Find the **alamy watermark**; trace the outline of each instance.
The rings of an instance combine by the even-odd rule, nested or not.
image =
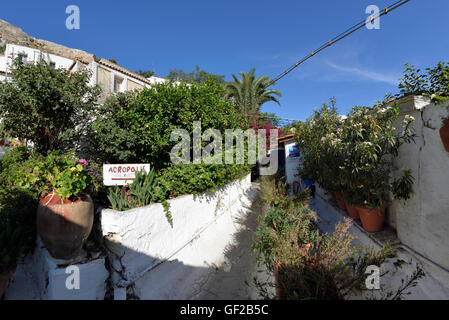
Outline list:
[[[371,15],[366,19],[366,28],[370,30],[375,29],[380,29],[380,15],[379,17],[380,10],[378,6],[374,5],[368,5],[365,12],[366,13]]]
[[[374,265],[369,265],[365,271],[365,274],[368,274],[367,279],[366,277],[365,283],[366,289],[371,290],[379,290],[380,288],[380,269],[379,267]]]
[[[79,30],[80,28],[80,10],[78,6],[76,5],[70,5],[66,7],[66,14],[70,15],[66,18],[65,24],[67,29],[70,30]]]
[[[65,285],[68,290],[79,290],[80,288],[80,270],[78,266],[74,265],[71,265],[66,268],[65,273],[70,275],[66,278]]]

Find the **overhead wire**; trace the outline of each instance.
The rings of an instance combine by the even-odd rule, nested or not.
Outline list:
[[[300,65],[326,48],[336,43],[350,35],[365,26],[369,23],[371,23],[382,16],[385,15],[412,0],[400,0],[386,7],[377,14],[369,17],[371,19],[365,19],[362,21],[349,28],[345,31],[339,34],[322,45],[318,48],[307,55],[298,61],[283,72],[270,82],[269,85],[272,85],[277,82],[289,73]]]

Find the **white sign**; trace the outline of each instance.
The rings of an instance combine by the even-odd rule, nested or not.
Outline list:
[[[111,186],[118,185],[122,186],[131,183],[135,180],[135,173],[139,171],[145,171],[148,173],[150,170],[150,164],[103,164],[103,184],[106,186]]]

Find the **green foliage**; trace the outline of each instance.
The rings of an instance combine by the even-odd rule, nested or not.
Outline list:
[[[3,185],[0,185],[0,274],[5,272],[16,265],[20,257],[34,248],[36,233],[35,225],[37,205],[37,200],[28,193],[14,188],[14,187],[6,189]]]
[[[149,78],[154,75],[154,71],[145,70],[145,71],[138,69],[135,73],[145,78]]]
[[[150,163],[156,171],[171,166],[170,151],[178,142],[170,139],[171,134],[174,129],[184,129],[192,134],[194,121],[201,121],[202,130],[213,128],[223,133],[228,129],[242,128],[245,119],[232,108],[232,104],[224,98],[224,88],[212,81],[199,84],[176,84],[172,83],[158,84],[151,88],[146,88],[138,92],[129,92],[110,97],[98,110],[98,116],[89,129],[91,139],[90,148],[86,151],[91,158],[103,163]]]
[[[16,265],[18,259],[22,253],[23,247],[21,236],[21,226],[14,227],[8,219],[6,222],[2,223],[0,230],[0,274],[4,273]]]
[[[123,189],[116,186],[109,188],[108,198],[114,210],[124,211],[130,209],[137,207],[141,207],[150,204],[153,197],[153,191],[155,187],[156,180],[156,176],[155,172],[152,168],[149,173],[143,172],[136,172],[135,180],[128,187]]]
[[[72,73],[67,70],[53,68],[43,60],[35,64],[23,64],[20,60],[15,59],[11,73],[12,81],[0,83],[0,118],[3,118],[2,128],[11,136],[34,143],[34,148],[40,153],[46,155],[51,151],[59,149],[65,151],[69,150],[79,142],[81,134],[89,120],[100,90],[89,85],[89,72],[85,69]]]
[[[202,83],[208,81],[213,81],[219,84],[224,84],[224,75],[217,75],[211,74],[204,70],[201,70],[199,66],[195,66],[195,70],[189,73],[187,73],[180,69],[176,70],[170,70],[167,78],[173,81],[179,81],[187,83]]]
[[[269,270],[273,270],[275,262],[278,261],[278,255],[273,252],[277,250],[279,238],[284,236],[290,232],[295,232],[292,240],[299,249],[315,241],[317,234],[316,215],[305,205],[305,200],[309,198],[303,194],[299,194],[292,200],[288,194],[288,188],[286,184],[271,177],[263,176],[261,182],[261,200],[269,206],[264,215],[259,218],[259,225],[254,235],[255,240],[252,247],[257,252],[257,261],[262,261]]]
[[[23,146],[17,146],[19,147],[15,147],[8,149],[8,150],[4,155],[0,162],[0,173],[3,169],[7,170],[10,167],[23,162],[29,159],[30,155],[30,151],[27,147]]]
[[[298,143],[301,151],[302,161],[302,165],[300,169],[300,174],[303,179],[311,179],[315,181],[326,190],[332,191],[339,190],[341,178],[338,167],[341,160],[338,154],[333,152],[323,142],[323,137],[339,132],[341,129],[342,122],[335,106],[335,100],[331,100],[331,106],[323,104],[322,108],[314,111],[313,115],[303,123],[299,123],[295,130]]]
[[[351,245],[354,238],[348,230],[351,225],[349,218],[336,226],[335,232],[328,234],[319,234],[316,222],[316,214],[308,208],[303,196],[293,199],[289,198],[286,189],[280,181],[264,177],[261,183],[262,199],[269,207],[261,217],[259,226],[255,234],[255,241],[252,248],[257,252],[258,262],[262,261],[269,271],[277,271],[280,299],[311,300],[336,300],[345,299],[357,290],[362,289],[366,276],[365,272],[367,267],[371,265],[379,266],[389,258],[394,257],[394,252],[388,244],[376,253],[370,248],[365,249]],[[272,298],[266,289],[266,284],[255,281],[265,298]]]
[[[372,108],[356,106],[350,111],[345,119],[341,118],[337,113],[335,106],[329,107],[325,105],[320,110],[316,110],[312,118],[297,126],[296,135],[303,158],[300,174],[303,178],[313,179],[321,185],[326,191],[343,191],[345,198],[350,204],[363,206],[371,208],[385,208],[391,200],[390,194],[398,198],[408,198],[412,191],[412,182],[409,170],[407,176],[400,178],[396,184],[391,183],[393,170],[392,161],[398,154],[399,147],[403,144],[412,142],[414,137],[412,126],[414,119],[410,116],[406,116],[399,128],[395,128],[399,117],[399,107],[394,104],[389,106],[377,105]],[[399,190],[401,194],[395,194]]]
[[[136,172],[135,179],[129,187],[129,193],[132,199],[134,198],[137,206],[145,206],[149,204],[153,196],[153,191],[155,184],[155,177],[156,175],[154,170],[150,170],[150,173],[142,172]]]
[[[127,193],[123,193],[121,188],[117,186],[114,186],[109,188],[108,199],[111,205],[114,210],[122,211],[127,210],[131,208],[130,205]]]
[[[401,95],[408,95],[412,94],[417,95],[429,95],[435,102],[441,102],[449,100],[449,64],[444,62],[440,62],[433,68],[426,68],[426,73],[422,73],[420,69],[417,69],[413,66],[409,64],[405,65],[404,75],[399,85]]]
[[[404,170],[403,175],[397,179],[394,180],[392,184],[392,190],[398,200],[399,199],[408,200],[410,197],[410,191],[412,188],[414,182],[414,178],[411,174],[411,170]]]
[[[242,178],[249,172],[250,168],[248,165],[236,165],[214,164],[209,165],[201,164],[179,164],[162,170],[156,180],[156,184],[154,190],[154,200],[160,202],[166,199],[172,199],[184,194],[196,194],[208,191],[213,192],[218,188],[231,181]]]
[[[7,188],[14,188],[22,191],[37,199],[42,191],[48,189],[55,190],[56,194],[63,199],[67,199],[79,196],[83,192],[90,187],[92,187],[93,179],[74,155],[70,153],[62,154],[57,150],[52,152],[46,157],[36,153],[31,154],[25,161],[20,162],[16,162],[12,165],[4,166],[0,176],[0,183]],[[7,154],[11,152],[17,153],[13,148],[4,156],[11,157]]]
[[[48,170],[44,175],[57,195],[63,199],[76,198],[84,191],[91,186],[92,178],[84,169],[83,164],[77,162],[77,158],[70,154],[60,155],[58,151],[54,151],[46,157],[45,162],[46,170]]]
[[[254,114],[258,114],[262,105],[267,102],[272,101],[280,105],[279,100],[274,95],[281,97],[281,93],[277,90],[267,88],[273,84],[271,80],[268,76],[264,76],[256,78],[255,75],[255,69],[253,68],[247,73],[240,72],[241,78],[232,75],[234,81],[226,84],[227,93],[227,97],[231,99],[239,112],[245,115],[249,113]]]

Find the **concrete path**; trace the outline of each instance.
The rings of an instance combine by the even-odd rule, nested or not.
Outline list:
[[[407,279],[416,268],[417,263],[424,269],[426,276],[420,279],[417,286],[410,290],[410,295],[404,297],[408,300],[449,300],[449,273],[438,268],[427,260],[404,247],[396,237],[394,230],[387,228],[383,231],[378,233],[369,233],[365,232],[359,222],[354,222],[349,231],[356,237],[352,243],[367,247],[371,247],[376,250],[389,241],[397,250],[398,258],[403,262],[400,268],[396,268],[393,264],[396,259],[389,261],[382,266],[381,272],[390,271],[387,275],[381,278],[380,285],[384,288],[384,292],[390,291],[394,291],[401,286],[401,279]],[[318,191],[316,197],[310,203],[310,208],[316,211],[319,217],[319,228],[325,232],[333,232],[337,223],[342,221],[348,215],[338,208],[328,200],[326,196]],[[373,297],[379,297],[381,292],[371,292],[365,291],[363,295],[354,298],[356,299]]]
[[[257,289],[254,284],[254,276],[261,282],[273,281],[272,276],[268,274],[263,266],[257,266],[255,254],[251,247],[253,243],[253,237],[258,225],[258,218],[262,213],[263,209],[263,205],[258,196],[254,200],[245,220],[238,222],[242,225],[240,231],[235,235],[234,240],[225,250],[225,261],[222,265],[218,266],[212,271],[207,279],[202,285],[198,294],[191,299],[216,300],[257,299],[261,298]],[[259,192],[259,185],[253,182],[253,188]]]

